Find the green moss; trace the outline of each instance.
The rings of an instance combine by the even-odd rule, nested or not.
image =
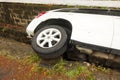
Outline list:
[[[21,61],[26,64],[26,63],[29,64],[40,63],[41,59],[40,58],[37,54],[33,53],[32,52],[30,56],[27,56]]]
[[[52,67],[54,68],[49,69],[48,74],[49,76],[54,75],[59,75],[57,76],[63,75],[67,77],[68,77],[68,79],[72,80],[76,79],[80,77],[82,77],[86,80],[95,80],[95,79],[92,73],[90,72],[89,71],[87,67],[85,66],[80,65],[80,63],[76,62],[78,63],[73,64],[68,62],[64,60],[60,60],[55,66]],[[81,75],[84,74],[83,76]],[[69,65],[71,66],[68,66]]]

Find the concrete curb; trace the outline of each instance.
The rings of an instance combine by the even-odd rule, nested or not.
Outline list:
[[[115,69],[120,70],[120,56],[118,55],[111,54],[102,52],[94,51],[89,49],[83,48],[77,46],[76,48],[82,53],[87,54],[88,58],[87,56],[88,60],[88,62],[93,63],[97,64],[95,65],[100,65],[105,66],[110,68],[114,68]],[[80,52],[79,55],[81,55]]]

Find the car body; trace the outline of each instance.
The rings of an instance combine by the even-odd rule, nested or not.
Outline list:
[[[69,30],[69,41],[71,41],[75,44],[82,46],[80,47],[90,48],[95,50],[99,50],[104,52],[111,53],[120,54],[120,11],[116,10],[104,10],[92,9],[88,9],[70,8],[61,8],[63,9],[59,9],[51,10],[47,12],[43,12],[40,14],[35,18],[34,18],[28,26],[26,30],[29,37],[31,37],[35,35],[37,31],[46,25],[59,25],[63,27],[68,30]]]

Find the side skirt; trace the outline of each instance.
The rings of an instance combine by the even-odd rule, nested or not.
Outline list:
[[[79,47],[87,48],[98,51],[106,53],[109,53],[113,54],[120,55],[120,50],[110,48],[106,47],[99,46],[91,44],[87,44],[87,43],[80,42],[73,40],[71,40],[71,43],[77,45],[81,46]]]

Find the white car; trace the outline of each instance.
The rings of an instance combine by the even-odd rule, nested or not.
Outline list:
[[[41,58],[49,59],[51,58],[55,58],[63,54],[66,50],[69,43],[71,42],[74,44],[80,45],[82,47],[89,48],[95,50],[99,50],[104,52],[111,53],[120,54],[120,11],[118,10],[105,10],[91,9],[87,9],[69,8],[61,8],[63,9],[58,9],[40,13],[39,15],[34,18],[28,26],[26,30],[29,38],[32,38],[32,48],[39,54]]]

